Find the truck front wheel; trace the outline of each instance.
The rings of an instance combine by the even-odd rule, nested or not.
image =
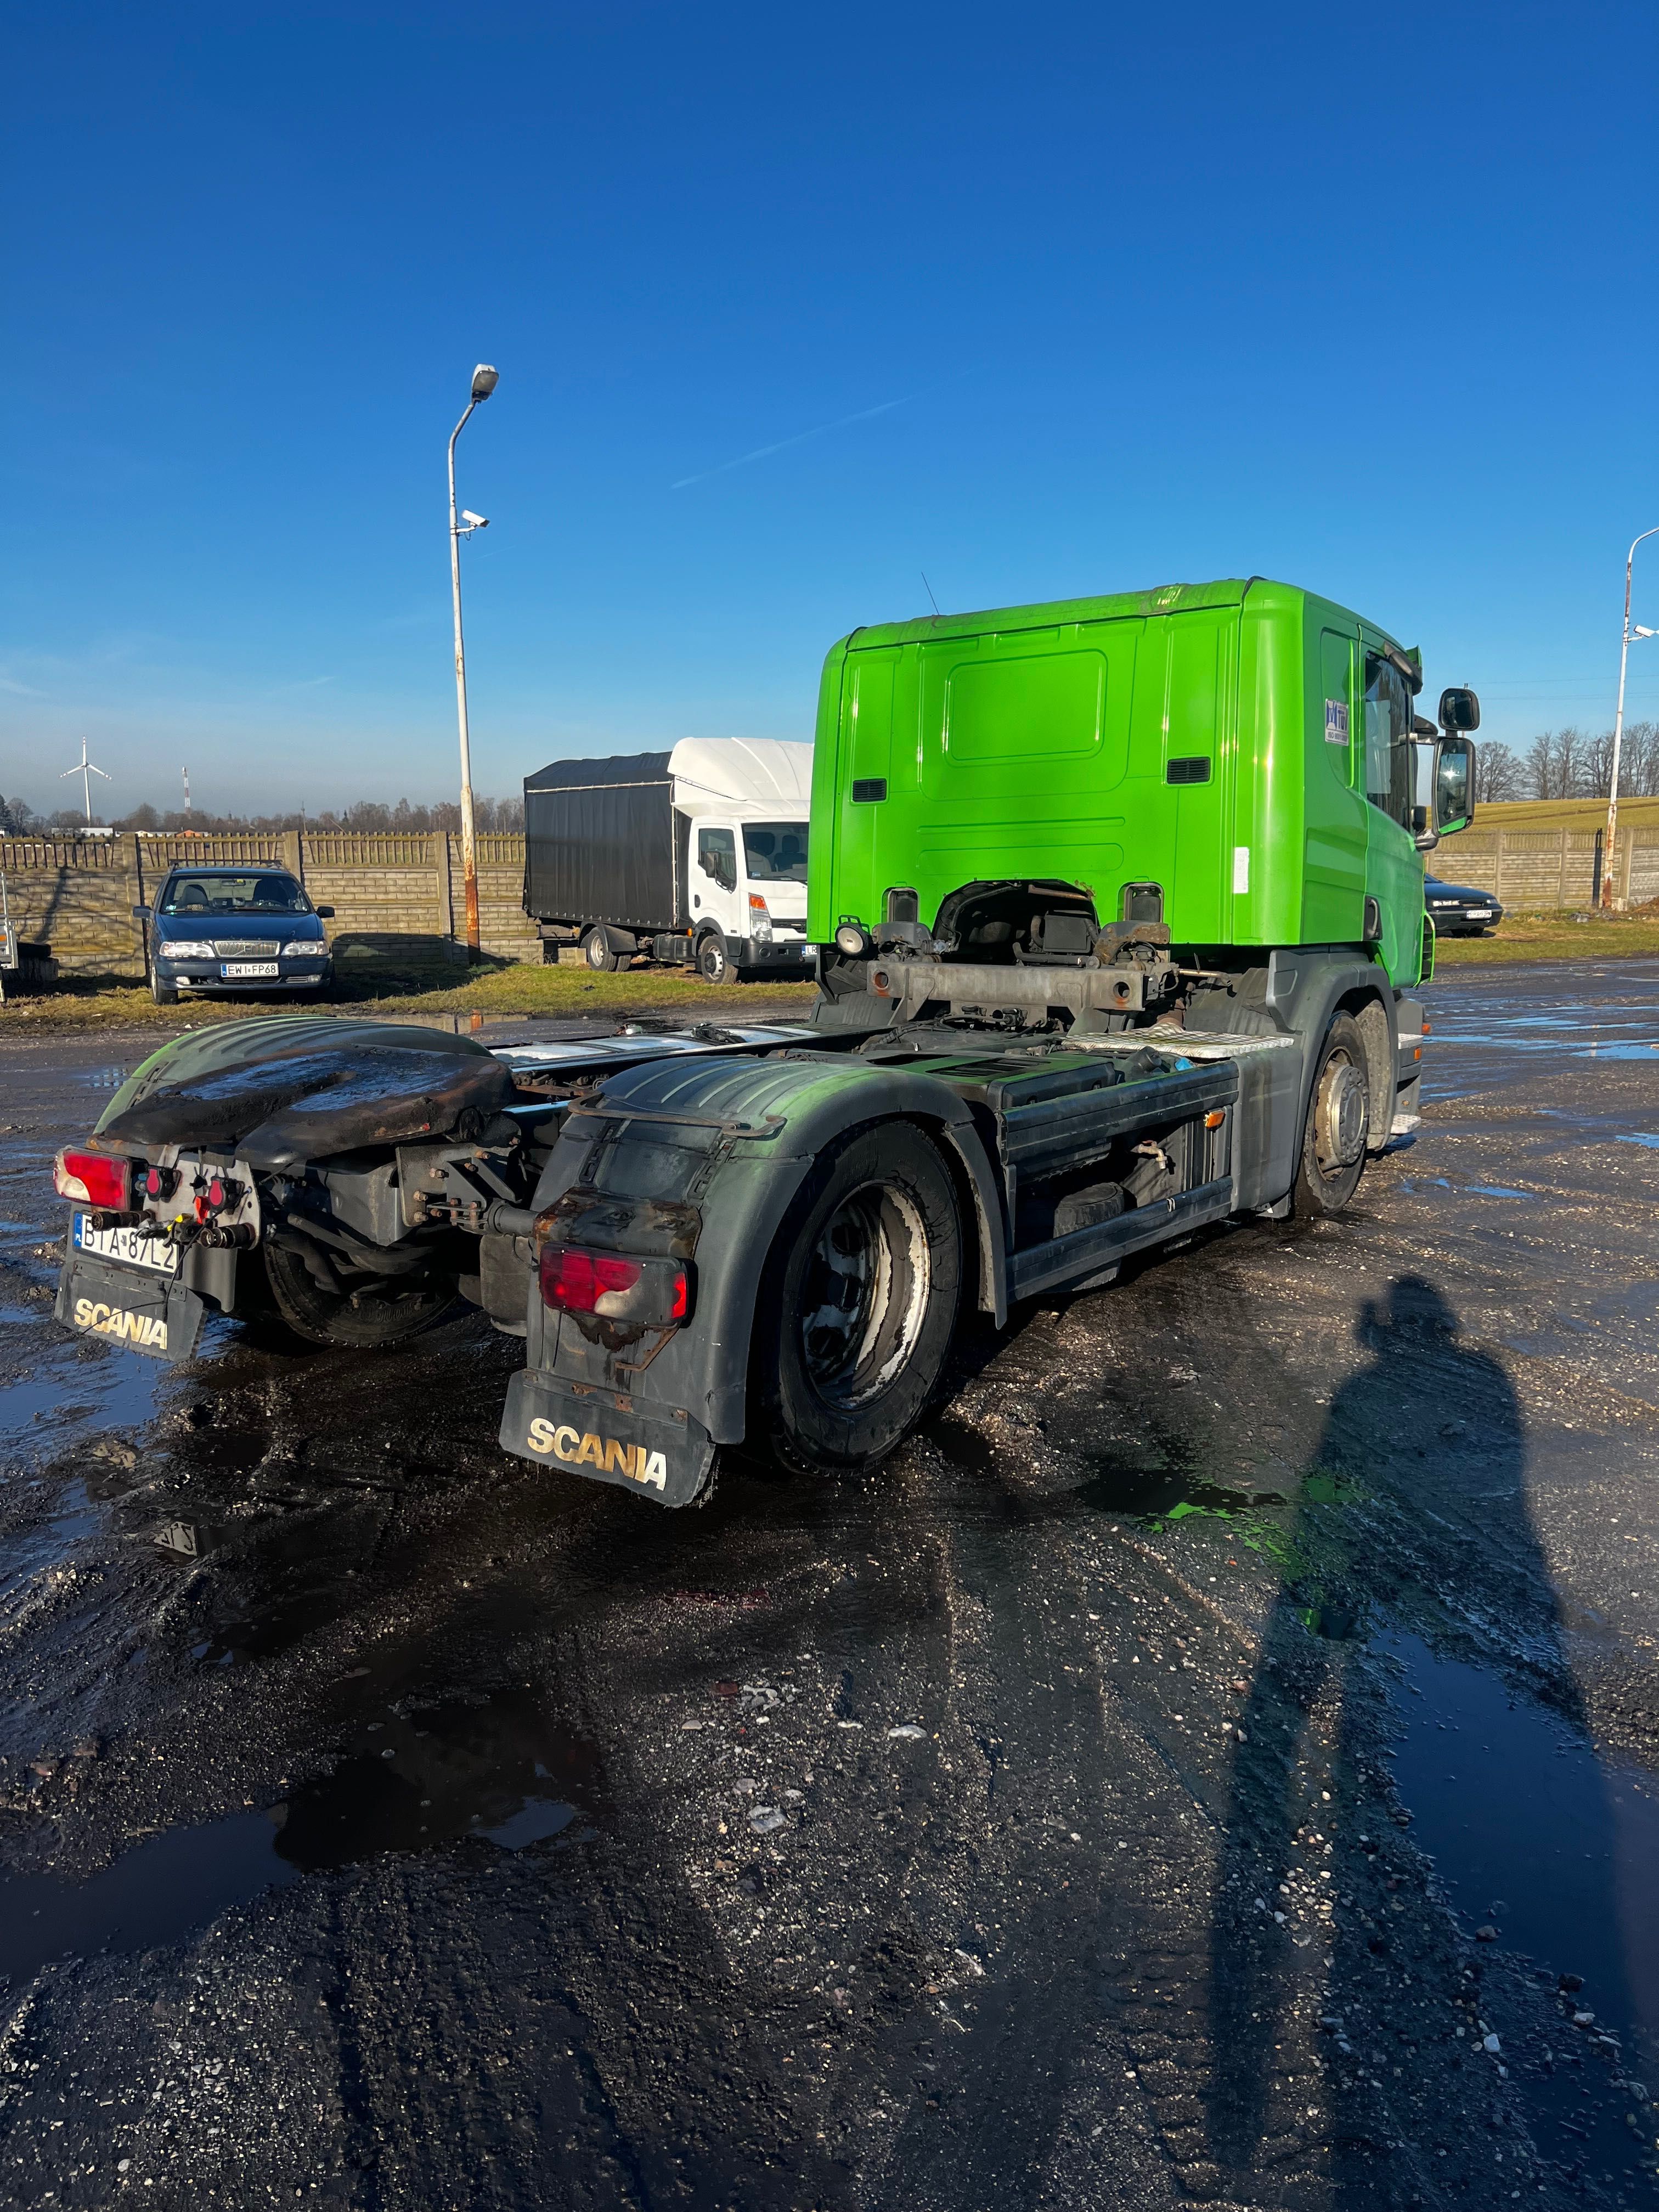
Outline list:
[[[1300,1216],[1336,1214],[1350,1204],[1363,1174],[1370,1120],[1370,1084],[1363,1041],[1358,1024],[1349,1015],[1338,1014],[1326,1034],[1310,1094],[1294,1193],[1294,1212]]]
[[[732,961],[725,938],[719,930],[711,930],[703,938],[697,949],[696,960],[699,971],[704,981],[711,984],[723,986],[735,981],[737,971]]]
[[[953,1181],[936,1146],[914,1126],[897,1121],[852,1133],[817,1164],[794,1202],[773,1247],[759,1294],[753,1365],[756,1432],[785,1465],[817,1474],[858,1472],[874,1465],[898,1444],[923,1415],[942,1375],[956,1322],[962,1265],[962,1228]]]

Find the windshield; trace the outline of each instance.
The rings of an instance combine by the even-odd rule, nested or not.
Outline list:
[[[746,870],[751,880],[776,880],[805,884],[807,878],[808,823],[800,822],[747,823],[743,827]]]
[[[173,877],[165,889],[159,911],[167,915],[282,915],[308,914],[312,909],[305,893],[295,878],[280,872],[266,871],[237,874],[185,874]]]

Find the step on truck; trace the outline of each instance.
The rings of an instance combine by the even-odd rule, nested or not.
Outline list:
[[[710,984],[724,985],[746,975],[799,980],[811,975],[812,948],[805,933],[811,748],[774,740],[687,738],[667,752],[555,762],[525,780],[526,840],[525,908],[538,927],[546,958],[575,945],[594,972],[611,972],[641,956],[656,962],[693,965]]]
[[[1340,1213],[1372,1156],[1416,1122],[1424,1023],[1416,987],[1432,969],[1422,853],[1470,818],[1475,695],[1447,688],[1434,722],[1418,714],[1421,659],[1371,623],[1309,592],[1254,578],[857,629],[824,662],[814,750],[807,939],[817,949],[817,995],[805,1019],[501,1045],[372,1022],[275,1018],[188,1035],[154,1054],[115,1095],[90,1139],[59,1156],[57,1186],[74,1208],[57,1310],[68,1325],[173,1360],[219,1346],[226,1314],[327,1344],[395,1344],[468,1298],[525,1344],[499,1430],[508,1451],[682,1507],[707,1495],[717,1451],[735,1446],[823,1474],[870,1468],[911,1431],[947,1385],[952,1337],[973,1312],[1000,1326],[1021,1300],[1105,1287],[1131,1255],[1243,1218]]]

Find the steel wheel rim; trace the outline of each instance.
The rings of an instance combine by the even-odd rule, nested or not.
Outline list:
[[[1369,1101],[1364,1073],[1345,1049],[1332,1053],[1321,1073],[1316,1107],[1315,1146],[1316,1160],[1322,1176],[1332,1181],[1346,1173],[1363,1155],[1369,1122]],[[1340,1126],[1347,1101],[1338,1097],[1339,1086],[1355,1097],[1354,1116],[1357,1122],[1351,1146],[1346,1145]],[[1344,1082],[1346,1078],[1354,1079],[1352,1085]]]
[[[848,1194],[823,1224],[811,1249],[800,1287],[799,1340],[805,1372],[820,1397],[841,1410],[852,1412],[882,1393],[909,1361],[920,1339],[931,1292],[931,1255],[925,1222],[913,1197],[896,1185],[872,1182]]]

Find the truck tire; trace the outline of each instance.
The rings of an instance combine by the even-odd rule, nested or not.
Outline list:
[[[616,972],[622,965],[621,957],[613,949],[604,925],[595,925],[589,927],[581,939],[581,951],[586,966],[597,974]]]
[[[717,930],[710,930],[701,941],[696,950],[696,964],[702,979],[712,985],[723,986],[733,983],[737,979],[737,970],[731,958],[723,933]]]
[[[778,1232],[762,1280],[751,1365],[755,1416],[750,1433],[788,1468],[818,1474],[853,1474],[872,1467],[900,1443],[922,1417],[940,1382],[957,1322],[963,1237],[953,1179],[937,1147],[915,1126],[898,1120],[851,1132],[816,1164]]]
[[[1370,1080],[1361,1032],[1352,1016],[1340,1013],[1334,1018],[1322,1046],[1310,1093],[1293,1197],[1293,1210],[1299,1217],[1330,1216],[1343,1211],[1352,1200],[1364,1171],[1370,1122]]]
[[[266,1243],[261,1249],[266,1287],[276,1316],[292,1334],[308,1343],[376,1350],[399,1344],[436,1322],[457,1301],[458,1287],[455,1277],[436,1273],[410,1285],[389,1283],[343,1294],[331,1291],[317,1280],[299,1255]]]

